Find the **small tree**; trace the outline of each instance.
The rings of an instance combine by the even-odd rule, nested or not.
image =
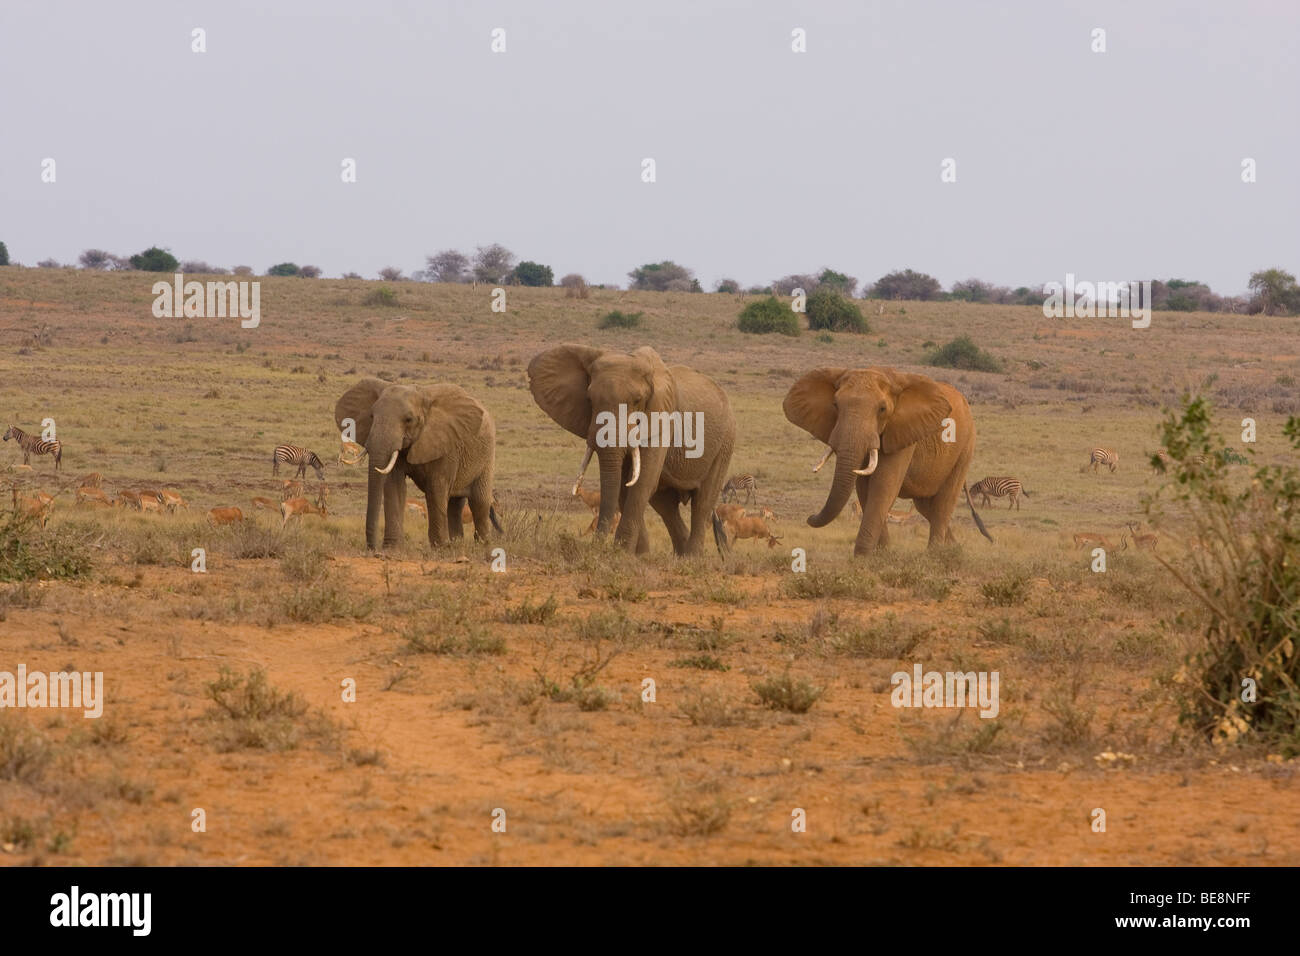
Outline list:
[[[251,267],[244,265],[239,265],[232,268],[232,274],[239,276],[247,276],[251,275],[255,272]]]
[[[177,259],[170,252],[157,247],[151,247],[143,252],[130,257],[130,263],[132,267],[140,271],[161,272],[175,272],[179,264]]]
[[[801,332],[800,324],[794,312],[775,297],[769,297],[749,304],[741,312],[738,319],[738,327],[742,332],[756,334],[778,333],[789,336],[798,336]]]
[[[805,294],[810,294],[819,288],[819,281],[817,277],[807,274],[791,274],[776,280],[772,284],[772,294],[787,296],[793,295],[794,289],[802,289]]]
[[[4,242],[0,242],[0,266],[6,266],[10,264],[9,255],[7,248]]]
[[[810,330],[821,330],[863,333],[870,331],[866,320],[855,303],[829,288],[820,288],[809,296],[806,303],[806,311]]]
[[[306,278],[319,278],[322,273],[321,268],[311,265],[305,265],[299,268],[298,276]]]
[[[295,276],[299,273],[299,268],[296,264],[289,262],[285,262],[271,267],[267,272],[268,276]]]
[[[560,284],[565,290],[565,298],[578,298],[585,299],[589,297],[588,285],[581,274],[571,273],[566,275],[560,280]]]
[[[349,271],[351,272],[344,273],[342,277],[345,280],[358,280],[363,279],[361,275],[355,272]]]
[[[38,262],[36,267],[44,269],[51,269],[62,268],[62,264],[52,258],[48,258]]]
[[[872,287],[871,294],[872,298],[916,300],[925,301],[937,298],[941,292],[941,285],[934,277],[907,269],[888,274],[880,278]]]
[[[1300,290],[1294,275],[1279,268],[1273,268],[1256,272],[1251,275],[1248,288],[1258,297],[1264,315],[1271,315],[1290,310],[1300,311]]]
[[[551,268],[531,261],[520,262],[513,270],[513,276],[518,285],[533,287],[549,287],[553,285],[553,272]]]
[[[473,268],[474,278],[479,281],[498,285],[502,284],[513,268],[515,260],[514,254],[500,244],[494,243],[490,245],[477,247]]]
[[[735,279],[725,278],[718,281],[715,285],[715,292],[736,294],[740,292],[740,285]]]
[[[658,291],[668,291],[671,283],[680,279],[688,284],[681,291],[698,291],[699,287],[695,279],[693,271],[666,259],[664,262],[646,264],[627,273],[632,280],[629,288],[635,290]]]
[[[446,249],[432,256],[426,256],[426,267],[425,274],[428,281],[447,283],[457,283],[465,281],[469,267],[469,258],[455,249]]]
[[[82,252],[79,258],[80,265],[85,269],[100,271],[108,269],[112,262],[112,255],[106,251],[98,249],[89,249]]]
[[[830,289],[847,298],[852,298],[855,294],[859,281],[854,277],[826,268],[821,273],[817,278],[819,286]]]

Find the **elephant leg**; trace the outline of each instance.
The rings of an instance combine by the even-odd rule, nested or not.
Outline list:
[[[638,555],[642,555],[647,554],[650,548],[648,532],[643,523],[637,541],[635,552]]]
[[[474,525],[474,536],[476,540],[484,542],[488,541],[492,530],[490,519],[490,511],[492,504],[492,497],[485,481],[472,485],[470,489],[469,502]]]
[[[404,541],[404,522],[406,506],[406,476],[395,468],[385,481],[383,490],[384,502],[384,524],[383,545],[386,549],[400,546]]]
[[[426,497],[428,524],[428,539],[431,547],[436,548],[450,542],[448,525],[449,513],[450,483],[443,476],[432,476],[423,488]]]
[[[462,515],[465,499],[461,497],[449,497],[446,511],[449,539],[460,539],[464,537]]]
[[[691,504],[691,531],[687,554],[704,554],[708,547],[708,543],[712,536],[712,518],[721,490],[725,485],[727,472],[730,466],[731,450],[729,446],[720,449],[704,479],[692,493]]]
[[[682,555],[687,547],[688,532],[682,520],[679,507],[680,498],[677,489],[667,488],[659,491],[651,497],[650,504],[663,520],[667,528],[675,554]]]
[[[854,549],[855,556],[866,554],[881,546],[887,523],[887,515],[901,488],[903,476],[906,470],[906,462],[894,463],[894,467],[886,468],[884,461],[872,476],[857,476],[856,487],[862,507],[860,526]]]

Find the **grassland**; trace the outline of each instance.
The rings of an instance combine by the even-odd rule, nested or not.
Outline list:
[[[104,671],[109,697],[98,722],[57,710],[0,713],[0,861],[53,863],[1250,863],[1297,864],[1296,763],[1248,746],[1216,750],[1177,723],[1180,666],[1204,627],[1200,612],[1150,555],[1125,550],[1099,575],[1069,539],[1076,530],[1117,536],[1158,482],[1144,465],[1165,407],[1189,390],[1211,396],[1229,441],[1254,417],[1261,459],[1282,459],[1281,422],[1300,408],[1294,319],[1158,312],[1144,331],[1120,319],[1045,319],[1038,309],[946,303],[872,303],[869,335],[744,336],[735,327],[741,296],[593,291],[590,300],[564,299],[562,290],[509,289],[507,314],[490,312],[490,289],[395,283],[396,306],[365,306],[376,282],[263,278],[261,327],[243,331],[234,319],[154,319],[149,276],[0,268],[0,408],[29,432],[53,416],[65,446],[62,476],[41,458],[23,486],[60,494],[45,535],[87,558],[91,570],[70,578],[0,584],[0,669]],[[761,503],[777,512],[781,550],[743,541],[731,556],[677,561],[652,523],[652,555],[639,561],[579,534],[591,516],[568,492],[582,448],[532,404],[523,369],[538,350],[564,340],[625,349],[646,344],[713,377],[729,392],[740,434],[732,470],[756,475]],[[1017,474],[1031,493],[1022,510],[984,509],[994,546],[958,521],[959,548],[927,552],[919,529],[896,534],[890,552],[854,562],[850,517],[816,531],[802,521],[823,503],[827,478],[809,474],[821,448],[780,413],[791,380],[813,365],[918,367],[924,352],[962,333],[1005,362],[1005,374],[934,371],[970,398],[980,438],[972,475]],[[209,529],[201,511],[279,492],[269,468],[274,444],[291,440],[334,458],[333,401],[360,375],[461,384],[496,416],[504,540],[431,550],[413,520],[405,550],[377,559],[362,549],[363,470],[330,466],[331,515],[287,528],[265,513],[234,529]],[[928,670],[999,670],[1003,705],[996,721],[958,710],[897,710],[889,705],[890,675],[919,661]],[[174,517],[75,509],[68,486],[85,472],[101,471],[109,491],[149,484],[179,488],[193,508]],[[1082,471],[1092,444],[1119,451],[1115,475]],[[637,329],[597,328],[612,309],[644,313]],[[808,573],[790,572],[792,547],[807,550]],[[493,545],[506,548],[507,572],[488,569]],[[189,571],[194,547],[207,551],[207,574]],[[807,833],[790,832],[794,808],[808,812]],[[1090,813],[1107,810],[1107,832],[1092,832]],[[205,809],[207,832],[191,831],[193,809]],[[506,811],[507,832],[491,831],[494,809]],[[344,680],[356,681],[356,702],[341,699]],[[0,464],[22,461],[9,445]]]

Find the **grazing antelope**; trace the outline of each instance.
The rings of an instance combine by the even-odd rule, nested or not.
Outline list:
[[[217,507],[209,510],[207,514],[209,522],[215,526],[241,522],[245,519],[242,512],[238,507]]]
[[[265,497],[253,497],[251,500],[255,509],[264,509],[276,513],[280,513],[280,503]]]
[[[282,501],[291,498],[304,496],[304,485],[303,481],[294,479],[285,479],[282,483]]]
[[[988,507],[990,500],[990,496],[998,498],[1005,496],[1010,496],[1008,511],[1013,505],[1016,510],[1020,510],[1019,496],[1023,494],[1026,498],[1030,494],[1024,490],[1022,484],[1017,478],[1009,476],[998,476],[984,478],[969,487],[971,494],[979,494],[983,497],[982,506]]]
[[[80,479],[79,483],[79,487],[90,488],[102,488],[102,474],[98,472],[93,472]]]
[[[141,510],[141,497],[139,493],[131,490],[123,490],[119,491],[114,501],[115,506],[122,507],[130,507],[136,510]]]
[[[76,504],[89,503],[93,503],[99,505],[110,506],[112,502],[99,487],[85,486],[83,485],[77,489],[75,499]]]
[[[765,507],[760,508],[760,516],[766,521],[775,521],[778,517],[769,509]]]
[[[406,502],[407,510],[420,515],[422,518],[427,519],[427,507],[425,503],[421,501],[411,499]]]
[[[281,502],[280,509],[283,518],[282,523],[282,529],[286,526],[291,517],[300,517],[305,514],[315,514],[323,517],[327,516],[327,508],[323,497],[319,497],[315,506],[306,497],[296,497]]]
[[[323,464],[318,456],[310,450],[291,444],[281,444],[274,449],[273,456],[273,475],[278,475],[278,470],[281,463],[295,465],[297,469],[296,476],[300,478],[305,477],[305,471],[308,466],[312,467],[318,479],[323,479]]]
[[[722,489],[721,496],[723,501],[735,501],[738,497],[738,493],[743,490],[746,495],[746,505],[752,504],[756,494],[756,483],[754,477],[748,473],[730,477]]]
[[[174,513],[179,508],[183,508],[188,511],[190,506],[175,489],[161,489],[160,494],[161,502],[169,513]]]
[[[359,463],[367,454],[365,447],[354,442],[346,441],[341,441],[338,459],[339,464],[351,466]]]
[[[1114,550],[1114,546],[1105,536],[1095,533],[1074,533],[1073,538],[1076,549],[1080,549],[1089,544],[1099,544],[1109,550]]]
[[[886,516],[887,522],[901,525],[906,523],[917,515],[916,510],[902,511],[898,511],[894,509],[889,509]]]
[[[24,458],[23,464],[28,465],[31,454],[43,455],[48,453],[53,457],[56,471],[61,469],[61,454],[62,444],[59,440],[48,441],[27,433],[15,426],[9,425],[2,440],[16,439],[23,452]]]
[[[599,520],[601,494],[599,490],[587,491],[581,488],[582,475],[573,488],[573,495],[580,497],[593,513],[593,518],[590,525],[580,534],[584,535],[595,531]],[[616,512],[610,529],[611,533],[617,530],[618,524],[621,518],[621,512]]]
[[[153,486],[148,486],[146,487],[141,487],[138,492],[142,499],[151,498],[160,504],[163,500],[161,491]]]
[[[781,539],[773,535],[762,518],[755,516],[742,516],[736,518],[726,519],[723,523],[725,529],[730,536],[732,546],[738,539],[766,539],[769,548],[773,548]]]
[[[155,494],[149,494],[142,491],[138,496],[139,508],[142,512],[155,512],[160,513],[162,509],[161,499]]]
[[[1132,535],[1134,543],[1136,547],[1154,551],[1158,543],[1158,535],[1153,532],[1140,532],[1138,528],[1134,523],[1128,521],[1127,526]],[[1122,534],[1123,549],[1127,549],[1127,534]]]
[[[1118,454],[1111,450],[1099,447],[1095,447],[1090,451],[1089,466],[1095,474],[1100,465],[1106,465],[1111,473],[1115,472],[1117,468],[1119,460]]]

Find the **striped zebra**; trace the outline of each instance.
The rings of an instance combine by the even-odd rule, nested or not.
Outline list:
[[[730,477],[722,489],[722,501],[733,501],[737,499],[739,492],[743,490],[746,494],[746,506],[754,502],[756,491],[756,480],[749,473]]]
[[[9,425],[2,439],[8,442],[11,438],[17,441],[23,452],[24,460],[24,465],[29,464],[30,455],[34,453],[39,455],[51,454],[54,459],[56,472],[61,468],[61,454],[62,444],[59,440],[48,441],[27,433],[15,426]]]
[[[300,478],[305,477],[305,471],[309,464],[314,470],[318,479],[323,480],[323,464],[316,453],[292,444],[281,444],[276,447],[273,453],[273,476],[278,475],[279,465],[283,463],[297,466],[296,476]]]
[[[1099,465],[1106,465],[1111,473],[1115,472],[1119,461],[1119,457],[1117,453],[1111,450],[1099,447],[1095,447],[1090,451],[1089,467],[1096,473]]]
[[[978,494],[983,497],[982,506],[988,506],[990,497],[1000,498],[1004,496],[1010,496],[1008,511],[1014,506],[1016,510],[1020,510],[1019,496],[1023,495],[1028,498],[1029,493],[1025,491],[1019,479],[1009,476],[989,476],[968,487],[972,495]]]

